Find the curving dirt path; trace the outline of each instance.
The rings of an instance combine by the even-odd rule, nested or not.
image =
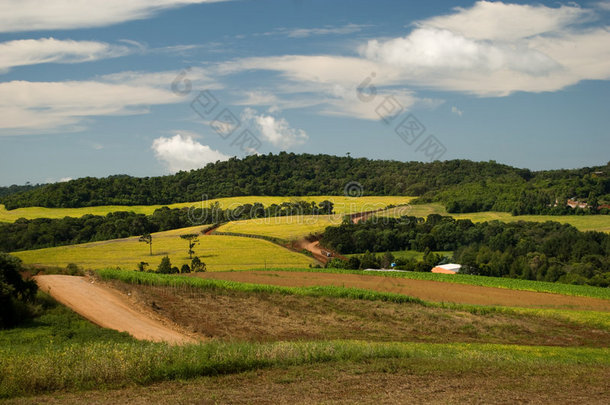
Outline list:
[[[358,288],[403,294],[428,301],[497,306],[528,307],[555,309],[580,310],[610,311],[610,301],[596,298],[570,296],[558,294],[535,292],[443,282],[367,275],[305,272],[259,271],[240,271],[236,272],[222,272],[196,273],[198,277],[218,279],[233,281],[284,286],[339,286],[351,288]]]
[[[136,339],[167,342],[173,344],[194,343],[196,340],[173,329],[133,308],[133,306],[125,296],[119,292],[99,284],[93,280],[82,277],[59,275],[44,275],[35,277],[37,283],[41,290],[48,293],[59,302],[67,306],[92,322],[102,327],[129,333]]]

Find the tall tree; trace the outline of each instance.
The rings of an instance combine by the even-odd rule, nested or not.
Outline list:
[[[192,259],[192,256],[194,252],[193,249],[194,246],[199,243],[198,239],[198,234],[183,234],[185,235],[180,235],[181,238],[188,241],[188,250],[189,258]]]
[[[144,242],[148,244],[149,246],[150,252],[150,256],[152,256],[152,235],[149,233],[145,233],[139,238],[139,242]]]

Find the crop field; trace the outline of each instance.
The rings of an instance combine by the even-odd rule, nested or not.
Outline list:
[[[454,283],[450,284],[436,281],[409,279],[402,277],[392,277],[376,276],[370,273],[350,274],[299,271],[285,272],[272,270],[262,271],[220,272],[196,275],[201,278],[286,287],[325,287],[354,289],[388,293],[402,297],[412,297],[424,301],[489,306],[520,307],[567,310],[586,310],[610,312],[610,300],[589,297],[585,297],[488,287]]]
[[[343,215],[305,215],[301,216],[290,216],[263,218],[230,222],[219,227],[218,231],[274,237],[288,241],[302,238],[312,233],[316,233],[323,232],[326,227],[340,225],[343,219]]]
[[[173,265],[179,268],[185,263],[190,263],[187,242],[178,236],[190,233],[198,233],[200,243],[194,247],[195,254],[206,264],[209,271],[269,267],[307,267],[314,260],[306,256],[293,252],[264,240],[240,237],[211,235],[205,236],[199,233],[206,227],[199,226],[157,233],[153,233],[153,256],[149,256],[149,245],[138,241],[137,237],[59,247],[25,251],[12,253],[28,264],[33,264],[64,267],[69,263],[74,263],[85,269],[113,268],[118,267],[123,269],[134,270],[141,261],[146,262],[154,269],[158,266],[163,256],[168,255]]]
[[[425,272],[399,271],[401,272],[375,272],[365,273],[361,270],[327,269],[298,269],[300,268],[290,269],[275,269],[275,271],[310,272],[335,273],[338,274],[354,274],[359,275],[366,274],[370,274],[382,277],[393,277],[420,280],[438,281],[442,282],[464,284],[478,286],[510,289],[568,295],[598,298],[610,300],[610,289],[602,287],[557,283],[550,282],[486,276],[459,274],[454,275]],[[421,253],[419,252],[407,251],[407,253]],[[452,253],[450,252],[435,252],[438,253]]]
[[[610,215],[564,215],[560,216],[548,215],[527,215],[513,216],[509,213],[505,212],[481,212],[461,214],[452,213],[448,213],[442,205],[438,204],[428,204],[420,205],[414,204],[401,207],[397,207],[378,213],[379,216],[385,216],[398,217],[404,215],[420,217],[426,217],[431,214],[449,215],[457,219],[469,219],[475,222],[482,222],[496,220],[504,222],[526,221],[537,222],[555,221],[564,224],[570,224],[582,231],[593,231],[610,232]]]
[[[355,197],[335,196],[276,197],[268,196],[243,196],[205,200],[193,202],[159,205],[129,206],[102,206],[75,208],[58,208],[28,207],[8,210],[0,203],[0,222],[13,222],[19,218],[33,219],[38,218],[48,218],[79,217],[89,214],[102,216],[111,212],[124,211],[131,211],[136,213],[150,215],[157,209],[166,206],[170,208],[183,208],[187,207],[206,208],[218,202],[221,209],[235,208],[244,204],[251,204],[258,202],[266,207],[273,204],[280,204],[284,202],[306,201],[319,203],[327,199],[335,204],[335,211],[338,215],[382,209],[389,205],[407,204],[415,197],[395,196],[384,196],[380,197],[372,196]]]

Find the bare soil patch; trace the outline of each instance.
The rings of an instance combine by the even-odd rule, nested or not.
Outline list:
[[[525,291],[462,284],[369,275],[321,273],[311,272],[255,271],[240,271],[238,272],[220,272],[198,273],[197,277],[261,284],[298,287],[303,286],[335,286],[365,289],[402,294],[422,299],[427,301],[496,306],[529,307],[552,309],[583,310],[610,311],[610,301],[594,298],[570,296],[557,294]]]
[[[59,275],[43,275],[34,278],[42,291],[49,293],[53,298],[99,326],[125,332],[138,339],[156,341],[163,341],[175,344],[195,342],[196,340],[172,328],[162,321],[134,306],[127,296],[100,283],[93,279],[82,277]]]
[[[143,308],[154,306],[159,314],[195,334],[209,338],[225,340],[268,342],[282,340],[316,340],[353,339],[373,341],[405,341],[441,343],[458,342],[500,343],[529,345],[582,346],[610,347],[610,332],[555,319],[525,315],[501,314],[497,313],[477,315],[464,311],[438,308],[430,308],[415,304],[403,304],[387,302],[276,294],[205,290],[191,287],[166,287],[123,284],[115,281],[112,285],[129,293]]]

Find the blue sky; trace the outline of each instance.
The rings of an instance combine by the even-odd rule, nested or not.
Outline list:
[[[119,174],[153,176],[201,167],[206,163],[254,153],[286,151],[359,156],[382,159],[409,160],[457,159],[490,160],[533,169],[570,168],[603,164],[610,160],[610,2],[429,2],[333,0],[239,0],[231,1],[173,0],[54,0],[40,3],[33,0],[7,0],[0,7],[0,185],[61,181],[70,178]]]

